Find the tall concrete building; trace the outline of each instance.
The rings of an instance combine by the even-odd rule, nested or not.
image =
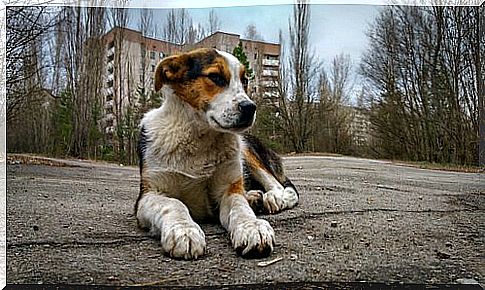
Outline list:
[[[116,27],[104,35],[106,50],[106,84],[104,98],[104,110],[105,114],[104,123],[105,132],[112,135],[115,131],[116,125],[115,113],[117,117],[123,114],[128,104],[136,105],[138,101],[135,93],[137,89],[144,88],[147,93],[153,89],[153,76],[156,66],[160,60],[167,56],[201,47],[213,48],[231,53],[237,45],[241,42],[243,49],[247,56],[250,66],[254,72],[254,77],[250,84],[250,93],[253,98],[261,98],[270,99],[276,96],[276,82],[279,68],[280,44],[243,39],[239,35],[218,31],[194,44],[181,45],[145,36],[141,32],[126,28]]]
[[[371,123],[370,124],[369,116],[368,112],[364,109],[356,107],[349,107],[351,110],[351,120],[350,129],[352,136],[354,144],[358,146],[364,146],[368,144],[369,140],[369,135]]]

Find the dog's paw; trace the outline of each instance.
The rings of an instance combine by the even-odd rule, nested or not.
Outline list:
[[[238,254],[246,258],[257,258],[266,257],[270,255],[273,249],[274,242],[275,238],[273,229],[267,221],[260,219],[248,219],[247,221],[241,222],[231,234],[232,245]]]
[[[295,190],[291,187],[287,187],[283,190],[279,189],[274,189],[267,192],[263,195],[263,204],[266,211],[271,214],[279,212],[285,209],[293,208],[298,202],[298,195]]]
[[[166,228],[161,234],[161,244],[165,253],[174,258],[182,258],[187,260],[192,259],[196,259],[204,254],[206,246],[205,237],[204,233],[198,224],[186,222],[187,223],[179,223]]]
[[[260,213],[264,211],[264,207],[263,200],[264,200],[263,196],[263,192],[259,190],[251,190],[245,193],[246,200],[249,202],[248,203],[255,213]]]

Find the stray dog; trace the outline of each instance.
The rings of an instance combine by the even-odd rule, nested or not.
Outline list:
[[[256,217],[255,212],[275,213],[296,206],[299,196],[294,185],[284,174],[280,158],[272,151],[266,148],[255,138],[244,133],[255,121],[256,105],[246,94],[248,80],[245,74],[245,67],[231,54],[213,49],[199,49],[188,53],[167,57],[158,64],[155,73],[155,91],[162,89],[165,98],[162,107],[147,112],[141,122],[138,149],[141,176],[140,193],[135,206],[135,211],[139,227],[145,229],[155,236],[160,236],[163,251],[173,258],[194,259],[204,254],[206,245],[204,232],[194,220],[203,221],[217,218],[230,235],[231,242],[237,253],[244,257],[266,257],[272,252],[275,239],[273,229],[267,221]]]

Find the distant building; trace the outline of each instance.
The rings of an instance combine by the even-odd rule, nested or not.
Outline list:
[[[351,107],[351,111],[352,117],[350,127],[350,129],[354,144],[359,146],[363,146],[367,145],[369,141],[370,123],[368,112],[364,109],[356,107]]]
[[[250,94],[254,97],[258,97],[270,99],[275,97],[275,92],[279,66],[280,48],[279,44],[251,40],[241,39],[239,35],[218,31],[194,44],[181,45],[154,38],[143,36],[141,32],[126,28],[115,27],[104,35],[106,50],[106,85],[104,97],[104,126],[106,134],[114,134],[116,126],[115,114],[123,114],[125,105],[137,101],[128,98],[139,88],[144,88],[149,92],[153,87],[153,77],[156,66],[160,60],[167,56],[201,47],[213,48],[231,53],[240,41],[251,67],[254,72],[254,78],[250,85]],[[122,71],[117,72],[115,67],[121,67]],[[117,43],[115,39],[122,39],[122,43]],[[116,47],[121,47],[121,51],[116,51]],[[115,77],[119,73],[121,77]],[[115,65],[119,62],[121,66]]]

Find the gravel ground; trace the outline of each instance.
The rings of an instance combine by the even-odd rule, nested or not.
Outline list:
[[[137,168],[90,162],[57,160],[49,162],[11,164],[7,166],[7,283],[135,285],[203,285],[327,281],[337,282],[354,281],[417,283],[455,283],[466,278],[483,283],[485,278],[484,244],[485,240],[485,180],[483,174],[426,170],[396,165],[389,162],[343,157],[300,156],[283,158],[287,173],[300,190],[300,203],[296,208],[274,215],[262,216],[271,223],[276,233],[277,243],[273,254],[265,260],[245,260],[236,255],[223,228],[219,225],[203,224],[202,228],[206,234],[207,254],[196,261],[173,260],[163,255],[157,240],[137,229],[133,211],[139,185]],[[281,257],[281,261],[262,268],[258,263]]]

